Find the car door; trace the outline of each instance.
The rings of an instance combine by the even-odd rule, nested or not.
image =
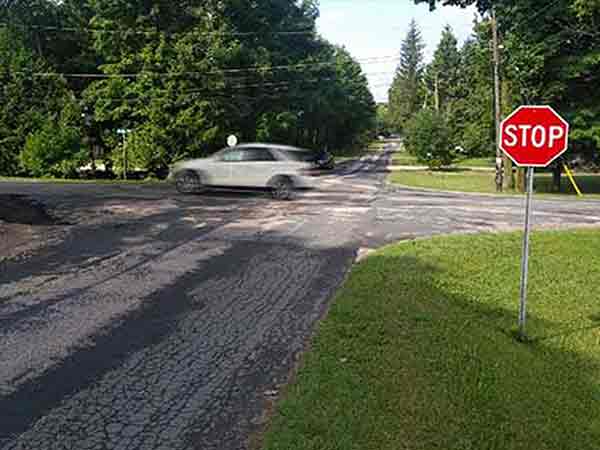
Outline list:
[[[217,186],[237,186],[232,176],[234,167],[242,162],[243,156],[243,149],[232,148],[223,152],[216,157],[214,159],[211,165],[210,176],[212,185]]]
[[[242,187],[250,187],[257,188],[266,187],[274,172],[275,167],[277,163],[276,159],[272,153],[268,148],[260,147],[247,147],[243,149],[241,162],[232,166],[232,179],[235,184]]]

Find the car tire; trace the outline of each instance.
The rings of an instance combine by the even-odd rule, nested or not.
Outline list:
[[[199,193],[203,191],[203,185],[199,174],[191,170],[186,170],[176,174],[175,179],[175,186],[178,192],[182,194],[188,194]]]
[[[295,196],[295,187],[293,181],[289,177],[281,176],[282,177],[277,177],[270,183],[271,189],[271,194],[274,199],[286,201],[293,200]]]

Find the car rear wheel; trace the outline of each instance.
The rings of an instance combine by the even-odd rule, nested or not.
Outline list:
[[[175,178],[175,185],[178,192],[182,194],[189,194],[201,192],[203,187],[200,177],[197,173],[189,170],[178,173]]]
[[[293,181],[286,177],[282,177],[276,179],[272,184],[271,193],[274,199],[279,200],[293,200],[295,191]]]

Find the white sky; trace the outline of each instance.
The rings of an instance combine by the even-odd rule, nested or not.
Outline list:
[[[319,32],[332,43],[345,46],[355,58],[360,59],[364,70],[368,75],[372,91],[377,102],[387,102],[387,92],[399,60],[390,58],[373,61],[372,58],[389,57],[397,58],[402,41],[406,35],[409,23],[414,18],[418,23],[427,46],[425,50],[426,60],[430,60],[440,38],[441,32],[446,24],[450,25],[461,44],[471,33],[475,12],[474,8],[462,9],[458,7],[440,7],[434,12],[430,12],[428,6],[424,4],[415,5],[412,0],[320,0],[320,17],[317,23]]]

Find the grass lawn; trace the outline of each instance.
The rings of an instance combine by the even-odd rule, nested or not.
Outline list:
[[[474,167],[482,167],[491,168],[495,167],[495,158],[469,158],[467,159],[459,160],[456,164],[457,167],[467,167],[465,168]]]
[[[390,174],[389,179],[392,183],[416,187],[428,188],[453,191],[478,192],[491,193],[495,192],[495,188],[493,174],[485,172],[463,171],[398,171]]]
[[[400,171],[390,174],[389,179],[392,183],[409,186],[454,191],[491,193],[495,193],[494,173],[487,172],[459,171]],[[596,195],[600,194],[600,175],[575,175],[575,179],[585,196]],[[535,179],[535,192],[541,194],[556,194],[551,190],[552,184],[552,176],[547,173],[539,173]],[[575,191],[567,177],[563,176],[561,194],[576,195]]]
[[[456,167],[467,168],[480,167],[491,168],[495,166],[495,162],[494,159],[486,158],[470,158],[468,159],[459,160],[455,165]],[[393,155],[392,164],[394,165],[417,166],[425,165],[416,161],[416,157],[405,152],[400,153],[396,153]]]
[[[265,450],[598,450],[600,444],[600,232],[594,231],[536,233],[533,237],[530,287],[529,343],[519,343],[513,336],[517,318],[521,235],[517,233],[445,237],[401,244],[383,249],[356,266],[338,295],[295,379],[279,404],[265,439]]]
[[[71,179],[49,178],[38,178],[16,177],[6,177],[0,176],[0,182],[16,182],[39,183],[51,183],[74,184],[153,184],[166,182],[163,180],[152,179],[136,180],[108,179]]]
[[[399,153],[394,153],[392,157],[392,165],[405,166],[419,166],[424,165],[416,161],[416,157],[405,152]]]

